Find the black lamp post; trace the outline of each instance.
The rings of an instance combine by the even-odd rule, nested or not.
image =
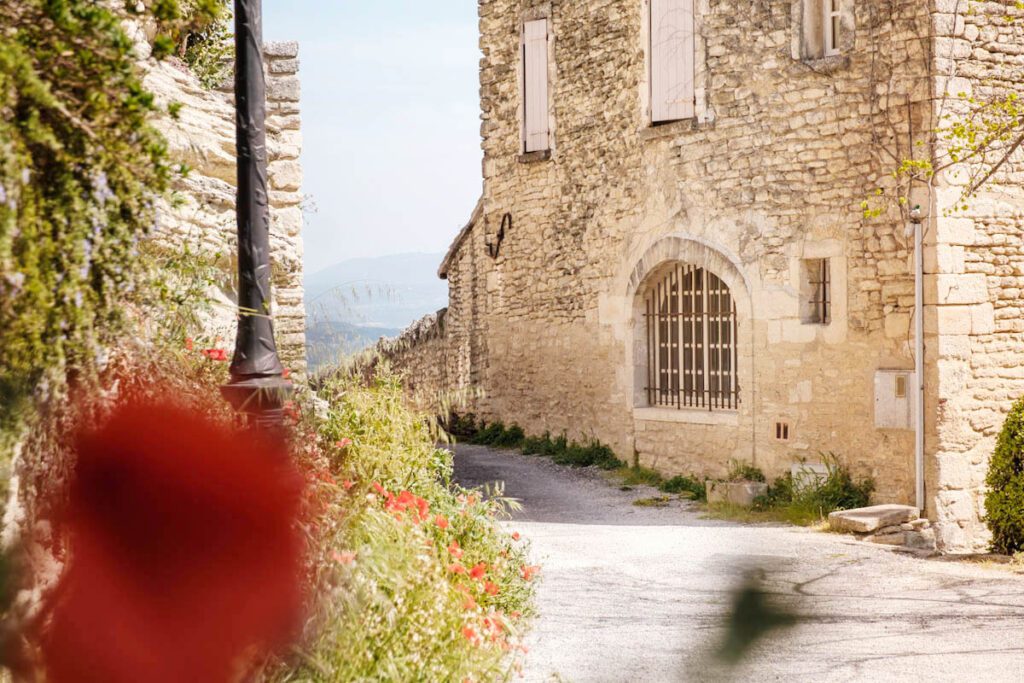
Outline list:
[[[284,405],[292,391],[292,384],[283,377],[284,369],[279,358],[274,337],[271,305],[270,225],[265,122],[266,110],[266,87],[263,56],[261,0],[234,0],[235,22],[236,70],[235,81],[237,156],[237,218],[239,279],[238,294],[238,329],[235,349],[230,371],[232,380],[221,388],[224,397],[239,411],[250,416],[255,427],[283,435]]]

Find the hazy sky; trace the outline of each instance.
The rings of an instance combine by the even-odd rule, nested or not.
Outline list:
[[[306,272],[311,273],[347,258],[420,251],[443,251],[468,218],[481,191],[478,96],[477,0],[264,0],[264,39],[300,41],[305,187],[319,211],[308,216],[304,235]]]

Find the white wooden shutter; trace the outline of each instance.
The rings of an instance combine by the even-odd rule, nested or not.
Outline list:
[[[549,149],[548,89],[548,51],[547,44],[548,34],[547,19],[524,22],[524,108],[525,152],[543,151]]]
[[[670,121],[694,117],[694,59],[695,53],[693,0],[651,0],[651,110],[653,122]]]

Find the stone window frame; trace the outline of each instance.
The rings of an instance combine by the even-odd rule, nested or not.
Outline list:
[[[740,426],[742,414],[749,416],[756,399],[754,364],[754,317],[750,283],[743,270],[740,260],[721,245],[687,232],[675,232],[661,237],[645,251],[632,270],[627,287],[629,322],[627,327],[630,336],[626,348],[628,371],[632,381],[628,399],[633,418],[640,422],[660,422],[735,427]],[[728,286],[737,310],[737,360],[736,373],[740,390],[738,407],[731,410],[720,409],[713,411],[697,408],[676,408],[650,407],[645,390],[647,378],[647,345],[644,300],[647,286],[655,280],[658,272],[671,262],[689,263],[714,273]]]
[[[693,129],[703,124],[714,123],[714,113],[708,104],[709,75],[707,68],[707,41],[704,31],[704,17],[710,14],[710,0],[694,0],[694,90],[695,100],[694,117],[665,123],[654,123],[651,102],[651,0],[641,0],[642,6],[639,42],[643,57],[643,67],[639,83],[640,93],[639,132],[642,139],[651,139],[674,135],[682,131]]]
[[[550,161],[555,155],[557,138],[555,108],[556,75],[555,50],[556,33],[554,17],[551,3],[544,3],[524,10],[518,15],[515,33],[518,43],[516,65],[518,102],[517,107],[517,119],[520,128],[517,159],[521,163],[532,163]],[[525,87],[525,70],[523,44],[526,22],[545,19],[548,23],[547,59],[548,75],[548,150],[525,153],[526,144]]]
[[[840,21],[841,27],[838,52],[829,54],[825,47],[826,31],[823,23],[825,14],[825,3],[831,0],[791,0],[792,30],[792,58],[820,70],[831,71],[848,66],[855,48],[856,36],[856,0],[840,0]]]

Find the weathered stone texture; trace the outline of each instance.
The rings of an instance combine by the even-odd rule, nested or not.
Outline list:
[[[980,87],[1005,69],[1019,74],[1021,38],[996,22],[995,2],[970,15],[965,2],[844,2],[843,56],[823,59],[801,58],[801,0],[767,0],[751,3],[697,1],[697,117],[654,127],[648,124],[644,3],[637,0],[591,0],[575,3],[480,0],[481,91],[484,191],[480,210],[453,246],[443,268],[452,286],[445,328],[430,344],[396,354],[396,363],[411,368],[459,358],[459,371],[416,383],[422,394],[469,388],[470,407],[485,417],[519,423],[528,433],[565,432],[572,438],[600,438],[623,456],[667,473],[723,475],[731,459],[752,461],[772,477],[788,472],[793,463],[831,450],[858,475],[875,478],[877,503],[914,503],[913,430],[875,428],[874,378],[879,369],[913,370],[913,244],[906,217],[894,208],[880,218],[865,218],[861,203],[879,190],[893,192],[892,168],[931,139],[951,66],[958,67],[956,87]],[[952,217],[942,184],[924,203],[927,216],[926,278],[928,509],[945,550],[962,550],[985,542],[978,495],[992,439],[1010,402],[1024,387],[1015,361],[1022,349],[1018,297],[1024,286],[1024,214],[1016,169],[1007,169],[1005,190]],[[653,410],[645,406],[640,301],[650,275],[670,259],[704,267],[726,280],[738,305],[741,405],[731,413]],[[552,149],[548,159],[521,156],[519,30],[526,16],[549,16],[552,38]],[[834,281],[831,325],[806,325],[801,321],[801,259],[830,258]],[[776,440],[775,423],[788,423],[790,439]]]
[[[235,167],[235,118],[232,94],[203,88],[183,64],[171,58],[161,63],[148,63],[145,84],[164,106],[173,102],[182,104],[179,118],[162,117],[157,123],[168,142],[172,158],[191,169],[185,177],[178,180],[173,201],[162,205],[156,239],[176,249],[186,248],[215,260],[224,271],[221,286],[213,293],[216,309],[206,325],[211,336],[220,335],[229,348],[234,338],[235,321],[234,284],[236,280]],[[298,97],[298,48],[296,43],[271,43],[266,46],[268,89],[267,137],[270,190],[275,329],[282,361],[297,374],[305,373],[305,316],[303,299],[302,230],[302,168],[299,159],[302,144]]]

